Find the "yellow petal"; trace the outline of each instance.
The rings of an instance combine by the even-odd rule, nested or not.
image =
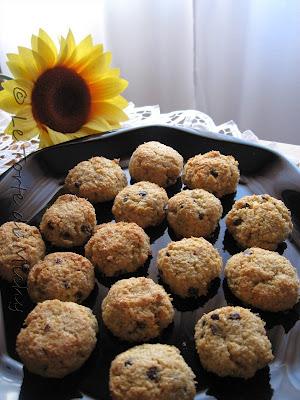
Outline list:
[[[128,120],[128,117],[123,111],[113,104],[105,102],[100,102],[98,103],[93,103],[92,106],[92,111],[93,115],[97,115],[100,116],[110,123],[119,123],[119,122]]]
[[[94,101],[101,101],[110,99],[117,96],[118,95],[125,90],[128,85],[127,81],[123,79],[111,77],[107,77],[98,81],[94,84],[90,84],[90,90],[92,97]]]
[[[19,53],[22,59],[24,67],[26,68],[31,77],[31,80],[36,80],[39,75],[40,75],[41,71],[39,60],[40,58],[39,54],[35,53],[35,57],[34,58],[33,51],[27,48],[23,47],[18,47]]]
[[[111,125],[104,119],[99,116],[98,116],[87,122],[84,126],[95,131],[96,132],[104,132],[108,131],[112,129]]]
[[[88,81],[90,80],[92,81],[96,79],[101,75],[107,72],[108,72],[109,66],[111,62],[112,57],[110,52],[108,52],[103,54],[99,55],[86,64],[83,68],[79,68],[78,70],[80,74],[84,79]]]
[[[114,105],[121,109],[123,109],[127,107],[128,105],[128,101],[122,96],[120,95],[106,101]]]
[[[12,120],[10,124],[6,128],[5,133],[12,135],[15,140],[29,140],[39,134],[39,128],[38,128],[35,120],[33,119],[30,106],[25,106],[16,116],[12,116]]]
[[[39,36],[42,40],[42,41],[46,43],[51,50],[55,59],[57,59],[57,49],[54,43],[50,37],[44,30],[40,28],[39,31]]]
[[[69,59],[69,65],[75,64],[78,62],[82,62],[82,60],[86,57],[90,55],[90,54],[93,50],[93,45],[92,36],[90,35],[85,38],[77,45]]]

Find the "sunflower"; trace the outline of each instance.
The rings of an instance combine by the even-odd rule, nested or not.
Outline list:
[[[44,147],[89,135],[108,131],[120,127],[120,122],[129,119],[123,110],[129,104],[120,94],[127,86],[127,81],[120,78],[120,71],[110,67],[111,59],[111,52],[103,52],[103,45],[94,45],[90,34],[77,45],[70,30],[66,38],[61,37],[59,52],[47,33],[40,28],[38,36],[33,35],[31,40],[32,48],[18,47],[18,54],[7,54],[7,64],[14,78],[1,84],[4,90],[0,90],[0,109],[13,114],[12,120],[4,132],[13,135],[15,140],[28,140],[38,135],[40,136],[40,147]]]

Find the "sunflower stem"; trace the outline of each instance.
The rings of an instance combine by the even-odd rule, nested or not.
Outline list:
[[[12,78],[6,75],[2,74],[0,74],[0,80],[12,80]]]

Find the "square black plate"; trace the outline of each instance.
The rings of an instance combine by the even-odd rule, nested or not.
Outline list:
[[[245,195],[255,193],[268,193],[284,201],[292,213],[294,228],[291,238],[279,246],[278,251],[289,259],[300,273],[300,171],[279,154],[266,148],[221,135],[180,128],[161,126],[152,126],[143,128],[125,129],[100,136],[92,136],[52,147],[32,154],[5,173],[0,180],[0,224],[12,220],[21,220],[37,226],[45,209],[63,190],[64,179],[69,169],[79,162],[96,155],[102,155],[109,158],[119,158],[129,180],[127,168],[129,158],[136,147],[145,141],[156,140],[171,146],[180,152],[186,159],[196,154],[214,150],[233,155],[240,163],[241,178],[237,193],[222,199],[224,212],[220,225],[211,240],[222,256],[224,264],[231,255],[240,251],[226,229],[224,218],[235,200]],[[214,281],[207,296],[196,300],[183,301],[175,296],[173,303],[176,310],[174,322],[155,342],[173,344],[179,348],[183,356],[196,374],[198,383],[196,399],[270,399],[299,400],[300,380],[300,325],[299,321],[300,307],[299,303],[290,311],[282,313],[259,313],[266,322],[268,335],[272,343],[275,360],[267,367],[257,372],[253,378],[247,381],[240,379],[220,378],[203,370],[196,354],[193,339],[195,323],[203,313],[227,304],[242,305],[231,293],[223,279]],[[119,353],[132,346],[113,337],[104,326],[100,313],[101,302],[114,280],[98,278],[97,286],[84,304],[92,308],[98,319],[100,331],[96,348],[87,362],[80,370],[61,380],[44,379],[29,373],[25,368],[19,399],[26,400],[54,400],[80,398],[109,399],[108,386],[108,373],[111,360]],[[12,385],[19,364],[12,360],[19,360],[15,352],[15,341],[25,317],[34,306],[29,300],[26,289],[13,287],[0,281],[3,307],[4,332],[0,349],[0,371],[9,372]],[[157,251],[175,238],[164,223],[156,229],[146,230],[151,239],[152,257],[147,264],[138,271],[137,275],[148,276],[160,283],[156,266]],[[98,223],[113,220],[111,212],[112,203],[96,205]],[[169,197],[181,190],[183,185],[179,182],[168,190]],[[17,300],[21,311],[13,311]],[[47,252],[57,250],[48,246]]]

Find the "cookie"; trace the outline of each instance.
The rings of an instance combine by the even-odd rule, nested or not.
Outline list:
[[[226,376],[239,377],[246,379],[251,378],[260,369],[264,367],[273,360],[271,344],[266,334],[265,325],[261,318],[245,308],[226,306],[215,310],[203,315],[197,323],[195,329],[195,336],[196,348],[202,365],[206,369],[222,377]]]
[[[174,315],[174,310],[170,299],[164,288],[150,279],[143,277],[139,277],[120,280],[111,287],[107,295],[102,302],[102,314],[103,320],[108,329],[116,336],[121,339],[132,342],[138,341],[143,342],[159,336],[162,331],[172,322]]]
[[[62,301],[71,301],[81,303],[87,298],[93,289],[95,284],[94,267],[86,258],[78,254],[70,252],[55,252],[47,255],[44,260],[37,263],[30,271],[28,276],[27,287],[29,295],[33,302],[41,302],[50,299],[58,299]]]
[[[196,393],[194,380],[195,376],[192,370],[186,363],[176,347],[162,344],[144,344],[132,348],[120,354],[113,360],[110,370],[109,386],[111,395],[113,400],[193,400]]]
[[[291,308],[297,303],[299,295],[299,280],[296,269],[292,265],[286,258],[274,252],[258,248],[250,248],[241,253],[232,256],[228,261],[225,268],[225,275],[227,278],[227,283],[234,295],[244,302],[250,305],[263,310],[275,312],[287,310]]]
[[[88,359],[96,344],[96,335],[98,331],[98,325],[95,317],[90,309],[72,302],[62,302],[58,300],[46,300],[35,307],[26,318],[24,323],[25,325],[17,336],[16,349],[23,363],[30,372],[46,377],[57,378],[61,378],[81,367],[86,360]]]
[[[235,202],[231,210],[226,217],[226,224],[229,231],[237,242],[243,248],[258,247],[270,250],[275,250],[279,244],[287,238],[291,232],[293,227],[290,212],[283,202],[266,194],[264,195],[258,195],[246,196]]]
[[[40,225],[40,229],[44,237],[55,246],[58,246],[68,248],[75,246],[80,246],[86,243],[91,236],[96,225],[96,216],[94,208],[91,203],[85,199],[69,194],[64,194],[66,195],[59,196],[52,206],[47,209],[42,218]]]
[[[116,196],[112,210],[115,217],[116,221],[121,221],[134,222],[143,228],[159,225],[164,219],[166,215],[166,209],[168,198],[166,191],[162,188],[155,184],[150,182],[142,181],[125,188]]]
[[[44,258],[45,254],[45,245],[39,230],[35,226],[31,226],[24,223],[11,221],[3,224],[0,228],[0,277],[11,282],[26,279],[29,271],[37,262]]]
[[[228,194],[234,193],[236,190],[240,175],[238,165],[238,163],[233,156],[227,156],[222,154],[218,151],[211,151],[207,153],[197,155],[189,159],[184,167],[182,179],[184,184],[189,188],[192,189],[200,188],[212,193],[217,197],[221,197]]]
[[[168,205],[167,216],[168,223],[178,237],[201,237],[199,236],[207,237],[214,232],[222,215],[223,210],[220,200],[210,193],[202,189],[196,189],[192,190],[184,190],[169,199]]]
[[[127,181],[125,173],[119,165],[119,160],[112,160],[102,157],[93,157],[87,161],[83,161],[78,164],[72,169],[69,172],[65,180],[65,187],[67,191],[80,197],[86,198],[93,203],[97,203],[109,201],[114,199],[118,192],[122,190],[127,185]]]
[[[211,281],[220,275],[222,267],[222,260],[217,250],[207,241],[203,238],[193,238],[183,239],[179,241],[169,243],[168,246],[160,250],[158,254],[157,263],[158,269],[163,280],[167,284],[173,292],[182,297],[192,297],[206,295]]]
[[[126,273],[134,272],[145,263],[151,253],[150,240],[148,236],[141,227],[134,223],[120,222],[116,223],[107,223],[97,226],[96,232],[88,242],[85,247],[85,255],[100,272],[106,276],[111,277]]]
[[[183,158],[178,152],[171,147],[156,141],[151,141],[138,146],[137,148],[133,153],[130,159],[129,166],[129,171],[132,178],[136,181],[149,181],[163,187],[167,187],[174,184],[181,174],[183,166]]]

